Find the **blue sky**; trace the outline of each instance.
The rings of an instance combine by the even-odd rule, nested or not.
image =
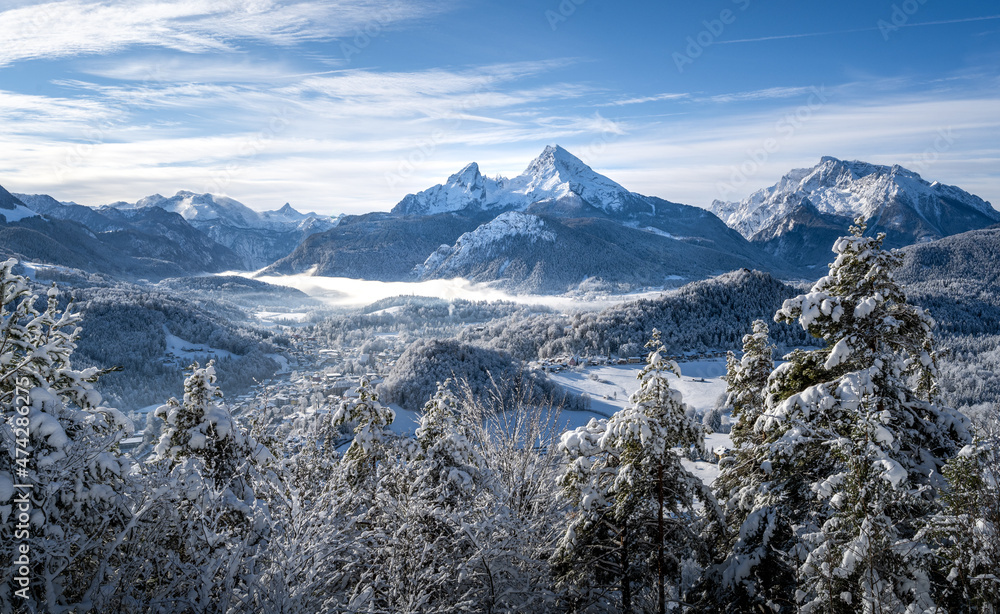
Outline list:
[[[0,184],[14,192],[43,193],[93,206],[184,189],[229,195],[256,209],[274,209],[289,201],[295,208],[333,214],[389,209],[407,193],[427,188],[475,160],[486,174],[516,175],[549,143],[558,143],[631,190],[703,207],[717,198],[735,200],[772,183],[791,168],[812,166],[824,155],[909,167],[931,180],[958,185],[1000,206],[1000,4],[992,2],[925,0],[814,2],[719,0],[696,2],[612,2],[608,0],[486,0],[282,2],[263,0],[106,1],[64,0],[46,3],[0,0]]]

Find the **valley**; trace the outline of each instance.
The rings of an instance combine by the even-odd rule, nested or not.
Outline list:
[[[360,478],[376,497],[397,497],[394,484],[441,451],[444,473],[416,479],[413,489],[431,483],[492,540],[498,535],[485,519],[502,509],[504,532],[518,537],[488,556],[511,557],[527,543],[557,543],[530,531],[583,531],[587,508],[613,495],[574,490],[573,474],[593,489],[609,487],[599,471],[619,472],[627,455],[660,438],[676,500],[673,515],[704,531],[727,495],[766,479],[774,460],[746,462],[745,455],[802,441],[790,435],[755,448],[746,442],[790,411],[802,425],[830,411],[855,412],[880,364],[853,357],[860,335],[924,339],[896,356],[902,411],[931,412],[906,422],[956,440],[994,428],[1000,396],[999,216],[990,205],[957,188],[928,183],[905,169],[823,158],[817,168],[793,170],[774,186],[738,203],[714,203],[710,210],[631,193],[557,146],[547,148],[516,178],[485,179],[474,163],[436,187],[405,197],[390,212],[332,217],[300,214],[289,206],[261,214],[225,197],[187,192],[92,208],[43,197],[3,193],[0,251],[11,257],[8,283],[49,297],[48,310],[70,309],[83,316],[72,349],[74,368],[100,374],[89,393],[128,425],[115,445],[124,462],[155,463],[170,453],[182,412],[203,403],[204,420],[185,446],[213,437],[257,447],[242,467],[274,472],[253,484],[295,484],[296,503],[282,512],[272,531],[300,525],[351,543],[365,534],[343,529],[360,514],[413,509],[433,515],[441,503],[401,501],[356,512],[352,486]],[[798,378],[838,377],[782,398],[785,373],[799,369]],[[889,432],[884,411],[871,432],[887,447],[908,427]],[[917,480],[885,455],[887,481]],[[858,331],[831,346],[831,330],[846,326]],[[867,216],[873,226],[847,229],[853,216]],[[550,571],[547,549],[530,563]],[[873,279],[880,285],[862,298],[853,295]],[[393,521],[386,525],[413,529],[425,521]],[[871,329],[866,320],[875,309],[885,310]],[[662,408],[666,428],[648,417]],[[850,263],[881,258],[857,272]],[[308,538],[304,543],[322,548],[326,538]],[[330,521],[329,509],[352,519]]]

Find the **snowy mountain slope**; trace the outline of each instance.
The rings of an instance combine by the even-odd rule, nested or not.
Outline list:
[[[490,204],[500,189],[503,178],[489,179],[481,175],[478,163],[472,162],[458,172],[450,176],[444,184],[439,184],[418,193],[408,195],[393,208],[393,213],[404,215],[429,215],[459,211],[469,208],[482,210],[490,208]]]
[[[599,355],[616,354],[623,357],[640,355],[652,329],[658,328],[669,353],[677,355],[688,352],[724,351],[741,347],[741,339],[752,326],[753,319],[762,318],[769,322],[785,299],[797,294],[797,289],[764,272],[740,269],[712,278],[693,282],[659,296],[611,306],[601,311],[570,315],[552,314],[530,318],[514,317],[497,319],[482,327],[466,329],[460,336],[461,340],[506,351],[523,360],[534,360],[562,354]],[[809,333],[797,326],[773,326],[770,337],[782,350],[816,343]]]
[[[812,206],[818,213],[850,218],[861,215],[882,228],[909,233],[915,241],[931,240],[957,232],[962,226],[975,225],[982,227],[1000,221],[1000,214],[987,202],[956,187],[927,182],[916,173],[898,165],[884,166],[855,161],[844,161],[824,156],[814,168],[791,170],[773,186],[759,190],[740,202],[713,201],[711,210],[730,226],[752,241],[772,237],[783,219],[805,206]]]
[[[981,287],[990,287],[992,292],[1000,292],[1000,225],[949,236],[933,242],[917,244],[903,248],[903,264],[895,277],[909,285],[924,282],[970,282]]]
[[[543,241],[551,244],[556,241],[556,234],[547,229],[544,221],[535,215],[511,211],[503,214],[469,232],[465,233],[451,246],[443,245],[430,255],[424,263],[416,267],[414,272],[418,278],[442,277],[464,269],[480,261],[493,258],[513,241],[524,241],[533,244]],[[460,276],[456,273],[451,277]]]
[[[698,279],[743,266],[748,260],[737,255],[720,251],[707,244],[678,240],[661,231],[626,226],[605,218],[566,218],[539,216],[518,212],[507,212],[463,235],[452,245],[442,245],[413,271],[420,280],[461,277],[483,283],[489,283],[513,292],[542,293],[561,293],[581,287],[615,289],[670,285],[681,279]]]
[[[62,203],[47,195],[23,195],[16,197],[24,210],[16,221],[10,220],[2,230],[2,252],[6,255],[15,255],[42,263],[54,264],[127,279],[151,278],[220,271],[240,266],[241,260],[235,253],[214,241],[191,225],[179,215],[155,207],[129,210],[106,209],[102,212],[73,203]]]
[[[781,272],[783,266],[706,210],[634,193],[596,172],[560,146],[548,146],[517,178],[485,178],[476,163],[469,164],[442,184],[406,197],[389,213],[345,217],[337,228],[309,238],[288,257],[269,268],[269,272],[302,272],[389,281],[463,277],[517,291],[563,292],[588,279],[620,287],[656,285],[678,278],[698,278],[743,266]]]
[[[326,216],[319,216],[313,213],[302,214],[286,203],[280,210],[258,212],[233,199],[224,196],[209,194],[197,194],[187,191],[180,191],[170,198],[157,194],[140,199],[136,203],[117,202],[100,209],[128,210],[154,207],[179,214],[197,228],[219,243],[233,250],[243,258],[242,268],[254,269],[263,267],[289,254],[303,239],[312,234],[325,231],[335,226],[335,220]]]
[[[0,186],[0,214],[5,222],[10,223],[16,222],[26,218],[35,216],[38,214],[28,207],[18,198]]]
[[[327,231],[310,235],[289,254],[266,268],[266,274],[292,274],[310,272],[316,275],[390,281],[412,280],[414,267],[424,262],[431,253],[443,244],[452,244],[464,233],[475,229],[482,220],[452,213],[421,216],[404,216],[381,213],[343,217],[335,227]]]
[[[391,210],[397,214],[423,215],[466,210],[486,211],[525,210],[534,203],[546,201],[581,201],[607,214],[620,213],[643,199],[610,179],[597,173],[559,145],[546,147],[538,157],[530,163],[523,173],[511,179],[500,177],[493,179],[484,177],[475,162],[468,165],[445,182],[416,194],[407,195]]]

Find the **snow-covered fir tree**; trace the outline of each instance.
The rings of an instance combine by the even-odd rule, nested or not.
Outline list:
[[[743,353],[739,359],[730,351],[727,356],[727,390],[725,404],[731,408],[735,422],[731,431],[733,450],[720,461],[720,474],[713,485],[717,498],[725,513],[730,526],[739,526],[746,517],[746,502],[740,497],[747,492],[755,492],[749,481],[767,478],[758,469],[762,438],[755,430],[755,424],[764,412],[764,408],[768,379],[774,367],[768,327],[764,321],[758,320],[753,323],[753,332],[743,336]],[[769,559],[777,554],[769,551],[761,551],[762,558],[755,569],[764,574],[770,574],[782,568],[779,563],[772,564]],[[720,534],[722,541],[720,551],[727,552],[741,535],[738,531],[727,531]]]
[[[477,611],[483,580],[483,562],[478,546],[489,534],[487,479],[479,455],[471,446],[458,413],[457,401],[445,381],[425,405],[415,434],[417,440],[397,439],[385,444],[375,471],[377,485],[367,505],[359,506],[357,547],[364,549],[363,565],[354,566],[353,589],[349,595],[351,607],[381,611]],[[343,461],[349,465],[352,461],[348,452]]]
[[[472,445],[458,416],[458,401],[450,389],[451,382],[447,380],[439,385],[437,391],[424,407],[415,436],[419,447],[410,463],[410,470],[414,475],[413,489],[421,497],[446,507],[457,498],[470,494],[474,484],[483,482],[486,478],[483,472],[483,462],[479,453]]]
[[[182,610],[224,612],[252,601],[260,563],[274,528],[268,503],[258,491],[279,488],[277,478],[265,465],[273,460],[269,451],[251,438],[235,420],[216,385],[214,365],[201,367],[196,363],[189,368],[182,400],[172,398],[154,412],[165,424],[144,477],[145,498],[141,503],[135,539],[129,545],[134,561],[125,572],[143,578],[142,583],[121,595],[117,606],[124,611],[167,605]]]
[[[354,438],[342,460],[349,470],[348,479],[352,486],[357,486],[373,475],[378,461],[384,451],[381,445],[385,438],[385,431],[395,419],[395,410],[380,403],[378,394],[371,385],[368,377],[362,377],[355,392],[355,397],[344,399],[330,417],[332,426],[353,425]]]
[[[770,342],[768,325],[763,320],[756,320],[753,324],[753,333],[743,336],[743,352],[739,361],[731,351],[727,356],[727,393],[726,404],[732,408],[732,415],[736,422],[732,430],[732,439],[734,446],[738,447],[748,438],[753,438],[753,426],[763,411],[768,379],[774,367],[772,352],[774,348]]]
[[[798,324],[825,343],[823,349],[793,351],[770,376],[763,412],[744,441],[748,461],[739,466],[731,482],[746,484],[729,492],[729,524],[737,538],[722,569],[723,599],[732,611],[874,612],[933,611],[934,603],[925,545],[917,541],[918,531],[938,507],[936,496],[944,481],[940,473],[945,462],[968,442],[967,418],[934,402],[933,320],[920,309],[908,304],[902,287],[892,279],[901,257],[882,249],[883,236],[864,237],[865,225],[858,219],[849,236],[836,240],[831,270],[806,293],[786,301],[774,320]]]
[[[119,441],[132,433],[132,423],[118,410],[105,406],[93,383],[101,373],[98,369],[74,370],[71,361],[82,318],[68,309],[58,308],[58,291],[53,287],[48,292],[44,311],[38,312],[28,279],[13,272],[17,262],[11,259],[0,264],[0,441],[3,447],[0,457],[0,563],[4,576],[0,583],[0,612],[17,610],[59,612],[90,610],[103,592],[115,590],[116,558],[114,538],[127,528],[131,515],[125,498],[130,463],[116,452]],[[17,571],[26,566],[28,574]]]
[[[705,450],[702,426],[687,416],[680,392],[670,387],[667,373],[680,374],[676,363],[664,357],[659,332],[654,329],[648,348],[647,364],[639,374],[640,388],[630,399],[632,406],[617,412],[609,420],[595,420],[562,436],[559,447],[568,460],[564,473],[558,478],[564,494],[573,507],[567,530],[556,551],[556,570],[566,584],[570,609],[587,609],[589,601],[610,606],[604,594],[617,588],[621,611],[665,611],[667,599],[674,602],[683,597],[685,568],[704,556],[706,547],[698,534],[702,519],[694,507],[700,501],[707,519],[721,521],[721,513],[709,489],[683,467],[675,448]]]
[[[949,484],[942,497],[945,507],[924,530],[925,536],[938,545],[937,564],[942,580],[942,601],[949,611],[957,612],[972,611],[994,614],[1000,611],[1000,423],[996,417],[982,427],[975,440],[947,463],[943,472]]]

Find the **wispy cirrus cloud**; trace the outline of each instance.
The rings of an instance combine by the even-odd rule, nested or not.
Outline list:
[[[24,60],[116,53],[128,48],[162,48],[191,53],[200,53],[237,50],[241,43],[252,42],[283,46],[289,46],[308,41],[352,35],[357,29],[377,19],[381,27],[437,13],[448,3],[389,0],[375,4],[366,0],[338,0],[330,2],[255,0],[185,0],[170,2],[159,0],[141,0],[125,3],[90,0],[60,0],[54,2],[26,4],[0,12],[0,67]]]
[[[606,103],[602,103],[597,106],[622,106],[672,100],[682,100],[691,98],[691,94],[685,93],[663,93],[656,95],[621,99]]]
[[[699,98],[699,101],[709,101],[719,103],[742,102],[761,100],[792,98],[807,95],[815,90],[815,86],[810,86],[806,87],[774,87],[757,90],[722,94]]]
[[[739,44],[791,39],[808,38],[861,32],[882,31],[887,27],[891,29],[933,26],[995,20],[1000,19],[1000,14],[984,16],[910,23],[895,23],[881,26],[803,33],[795,33],[738,39],[714,41],[718,44]]]
[[[519,172],[545,143],[557,142],[576,152],[592,150],[587,162],[632,190],[705,207],[718,197],[738,198],[774,182],[791,168],[815,165],[821,155],[908,166],[932,180],[956,184],[996,203],[1000,198],[993,178],[1000,151],[991,137],[1000,131],[996,96],[944,90],[918,94],[853,86],[829,91],[829,100],[785,137],[780,123],[797,113],[809,93],[761,98],[768,105],[736,106],[724,116],[692,113],[665,123],[656,118],[605,119],[581,102],[594,91],[578,91],[580,114],[568,114],[560,102],[570,95],[563,87],[540,88],[520,87],[518,81],[499,81],[502,91],[486,91],[475,97],[478,69],[384,74],[361,70],[334,76],[349,81],[248,92],[233,86],[200,85],[190,90],[176,84],[144,89],[145,103],[159,109],[171,104],[190,114],[202,112],[190,104],[207,99],[241,117],[232,131],[207,136],[189,132],[184,125],[155,125],[129,121],[104,141],[87,145],[83,156],[63,139],[22,129],[0,154],[4,186],[25,192],[60,185],[54,196],[94,204],[182,189],[226,193],[258,208],[273,208],[287,201],[298,207],[326,212],[386,210],[407,194],[441,181],[469,161],[478,161],[484,173],[509,175]],[[117,108],[67,103],[39,98],[9,101],[7,109],[23,104],[51,116],[66,111],[67,120],[85,127],[89,116],[106,118]],[[769,139],[777,139],[779,147],[727,194],[720,194],[719,183],[731,183],[739,166]],[[919,154],[933,149],[939,130],[947,130],[954,145],[925,159]],[[404,83],[422,96],[421,104],[411,105],[395,93],[395,86]],[[391,183],[385,179],[403,164],[410,170]],[[612,135],[597,148],[589,147],[601,135]]]

